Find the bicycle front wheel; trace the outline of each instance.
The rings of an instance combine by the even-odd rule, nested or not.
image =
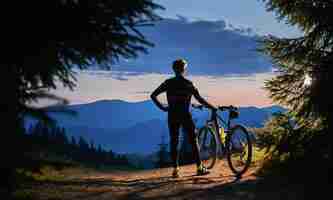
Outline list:
[[[217,158],[218,147],[217,146],[217,140],[215,135],[208,127],[204,127],[199,130],[198,139],[200,150],[200,157],[204,166],[209,169],[213,168],[216,162]]]
[[[236,176],[239,177],[246,172],[251,163],[252,155],[252,143],[250,139],[249,133],[247,132],[246,128],[240,125],[237,125],[231,129],[230,134],[227,135],[226,146],[227,153],[228,163],[231,169]]]

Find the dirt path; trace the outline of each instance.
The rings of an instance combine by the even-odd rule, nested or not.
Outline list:
[[[85,200],[110,200],[115,199],[119,200],[132,199],[143,199],[147,200],[154,199],[234,199],[255,199],[254,194],[241,189],[249,185],[255,185],[256,179],[251,170],[241,179],[237,181],[230,171],[225,162],[220,161],[216,167],[207,176],[195,176],[195,166],[191,165],[181,167],[181,177],[175,179],[170,176],[172,169],[168,168],[135,172],[126,172],[122,171],[109,173],[96,173],[87,175],[67,181],[57,182],[41,182],[32,186],[33,191],[36,191],[34,195],[36,199],[50,199],[54,200],[58,199]]]

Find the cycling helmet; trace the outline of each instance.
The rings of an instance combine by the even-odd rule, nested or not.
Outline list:
[[[183,59],[178,59],[174,61],[172,67],[175,73],[180,73],[184,72],[187,67],[187,61]]]

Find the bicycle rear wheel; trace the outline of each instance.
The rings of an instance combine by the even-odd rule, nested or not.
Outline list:
[[[237,125],[231,129],[230,134],[227,135],[226,146],[227,153],[228,163],[231,169],[236,176],[239,177],[246,172],[251,163],[252,155],[252,143],[250,139],[249,133],[247,132],[246,128],[240,125]]]
[[[217,140],[215,135],[208,127],[204,127],[199,130],[198,139],[200,150],[200,157],[204,166],[209,169],[213,168],[216,162],[217,158],[218,147],[217,146]]]

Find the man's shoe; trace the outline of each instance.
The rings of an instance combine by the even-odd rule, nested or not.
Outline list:
[[[179,168],[174,168],[172,175],[173,178],[179,178]]]
[[[199,168],[198,166],[197,173],[198,176],[206,175],[210,173],[206,167],[202,166],[200,166]]]

